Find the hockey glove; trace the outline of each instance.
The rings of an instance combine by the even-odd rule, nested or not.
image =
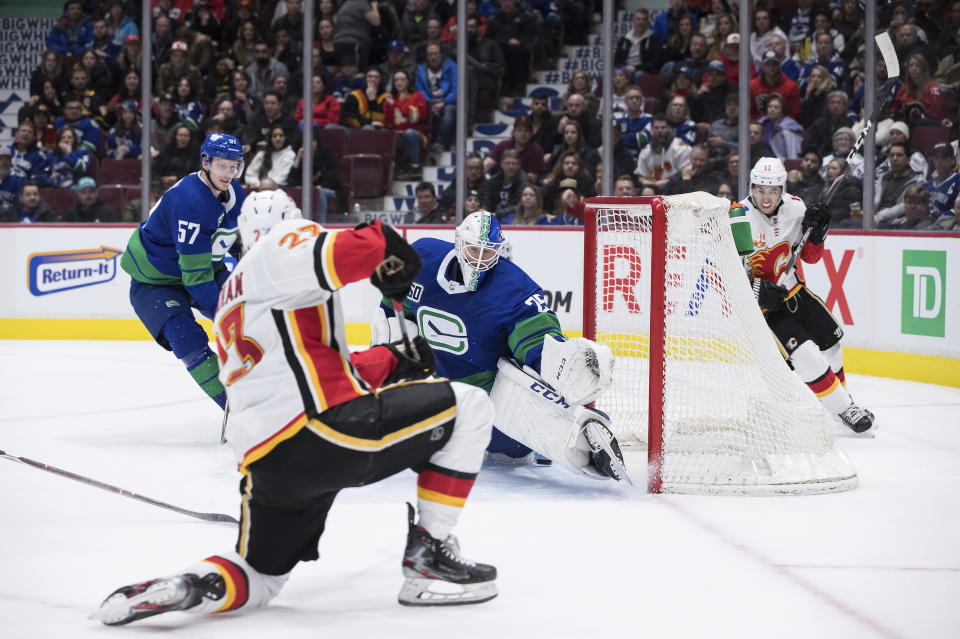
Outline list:
[[[412,341],[411,345],[414,352],[410,353],[402,341],[384,345],[393,353],[398,363],[389,377],[384,381],[384,385],[393,384],[403,380],[411,380],[424,379],[432,375],[436,366],[436,359],[434,353],[422,336],[417,335]]]
[[[370,279],[371,283],[380,290],[384,297],[393,300],[402,302],[406,297],[413,282],[420,270],[422,261],[417,253],[391,226],[381,225],[386,244],[384,260],[376,268]]]
[[[815,203],[806,209],[802,225],[803,230],[811,229],[811,233],[809,237],[809,241],[814,244],[822,244],[825,239],[831,218],[829,209],[826,204],[820,203]]]
[[[787,289],[773,282],[756,278],[753,283],[754,294],[761,309],[764,313],[773,312],[782,305],[788,294]]]

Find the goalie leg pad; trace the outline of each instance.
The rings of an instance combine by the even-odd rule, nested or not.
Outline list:
[[[544,383],[528,374],[506,359],[501,359],[498,365],[498,374],[490,395],[496,409],[495,426],[507,435],[552,460],[569,471],[599,479],[607,478],[596,470],[592,457],[592,450],[582,430],[588,420],[604,422],[592,409],[570,405],[565,398]]]
[[[596,399],[611,385],[614,357],[608,346],[582,338],[578,338],[562,341],[547,335],[544,340],[540,371],[544,380],[563,395],[571,405],[584,405]]]

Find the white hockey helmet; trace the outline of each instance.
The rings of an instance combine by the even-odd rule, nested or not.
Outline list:
[[[267,234],[274,225],[283,220],[302,218],[302,213],[290,196],[281,189],[256,192],[251,194],[243,202],[238,219],[238,228],[244,252],[250,249],[259,238]]]
[[[776,157],[761,157],[751,171],[750,176],[750,185],[773,186],[784,187],[787,180],[787,174],[784,166],[780,159]]]
[[[455,230],[455,247],[457,258],[463,273],[464,283],[469,291],[475,291],[479,286],[483,273],[493,268],[497,263],[504,247],[504,242],[499,221],[496,215],[482,209],[467,216]]]

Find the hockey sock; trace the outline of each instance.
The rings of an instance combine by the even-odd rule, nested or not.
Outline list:
[[[476,473],[464,473],[429,464],[419,473],[417,485],[419,516],[418,524],[427,530],[435,539],[445,539],[451,532],[457,521],[477,475]]]
[[[207,587],[207,592],[198,604],[186,611],[193,613],[216,613],[229,612],[244,607],[262,607],[278,594],[289,575],[274,576],[260,573],[250,566],[241,556],[234,552],[214,555],[183,570],[181,574],[196,574]]]
[[[216,357],[209,346],[207,334],[191,315],[181,314],[170,318],[163,327],[162,334],[175,356],[183,362],[194,381],[224,410],[226,405],[226,396],[224,388],[218,379],[219,365]]]
[[[204,348],[188,355],[181,360],[194,380],[201,388],[209,396],[219,405],[221,409],[225,409],[226,401],[225,389],[218,379],[219,367],[217,357],[207,345]]]
[[[846,386],[845,381],[845,377],[843,365],[843,350],[839,342],[823,352],[831,368],[842,386]]]
[[[420,517],[418,523],[436,539],[445,539],[454,527],[482,463],[484,450],[489,440],[494,413],[493,403],[482,389],[455,382],[450,384],[456,397],[457,411],[452,434],[444,446],[430,457],[427,464],[420,472],[418,480],[418,505]]]
[[[848,408],[852,401],[832,369],[826,358],[813,341],[805,341],[791,354],[791,361],[798,375],[808,386],[821,401],[827,410],[838,415]]]

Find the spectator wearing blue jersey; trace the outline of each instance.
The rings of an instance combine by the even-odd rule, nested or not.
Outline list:
[[[141,129],[139,121],[138,108],[136,103],[131,101],[121,103],[117,122],[115,126],[108,134],[106,140],[107,156],[116,159],[135,159],[140,157],[142,151],[141,144]]]
[[[197,97],[197,88],[189,76],[181,76],[175,83],[174,92],[174,109],[178,114],[180,121],[195,131],[199,129],[200,124],[204,118],[205,106]]]
[[[88,16],[83,13],[81,0],[67,0],[64,6],[64,13],[47,35],[46,40],[47,49],[53,50],[61,54],[78,56],[82,54],[92,38],[92,23]]]
[[[648,139],[644,132],[653,118],[644,112],[644,97],[641,89],[635,85],[630,85],[625,92],[624,97],[626,112],[623,116],[615,120],[615,124],[620,130],[621,141],[635,161],[640,151],[646,144]]]
[[[15,221],[14,215],[21,186],[25,179],[13,174],[12,167],[13,164],[10,149],[5,147],[0,147],[0,221]]]
[[[37,143],[36,130],[35,126],[31,120],[25,120],[17,126],[13,144],[9,148],[12,159],[12,175],[25,179],[37,180],[43,176],[46,162],[44,156]]]
[[[55,147],[46,153],[44,173],[41,182],[46,186],[69,188],[73,186],[76,181],[86,173],[90,156],[87,150],[79,144],[79,136],[73,128],[66,126],[57,131]]]
[[[698,22],[696,14],[685,9],[685,0],[670,0],[668,9],[660,13],[654,21],[652,27],[653,32],[662,42],[666,42],[671,35],[677,33],[679,22],[682,17],[690,17],[694,31],[696,31]]]
[[[165,193],[154,207],[149,218],[134,231],[121,258],[121,266],[131,277],[130,299],[134,310],[154,339],[181,360],[194,380],[221,408],[225,408],[226,394],[218,378],[217,358],[209,347],[207,334],[193,316],[193,307],[209,319],[214,316],[221,287],[230,274],[223,260],[231,249],[237,236],[237,220],[245,195],[238,179],[243,170],[243,149],[238,138],[214,132],[203,141],[200,154],[200,170],[183,178]],[[232,334],[228,327],[223,334]]]
[[[90,153],[96,153],[99,147],[101,136],[101,129],[92,119],[83,115],[83,103],[81,98],[75,94],[66,97],[63,106],[64,115],[55,119],[53,124],[58,133],[65,128],[70,128],[76,132],[77,143]]]
[[[834,78],[839,86],[844,86],[846,81],[847,66],[834,47],[833,37],[827,32],[820,31],[815,34],[815,48],[816,54],[813,59],[805,63],[800,73],[798,81],[801,91],[805,89],[811,72],[818,65],[826,68]]]
[[[108,31],[114,40],[118,43],[126,43],[128,36],[139,36],[139,28],[133,20],[125,14],[125,9],[122,0],[111,0],[108,13],[105,17]]]
[[[930,192],[930,204],[931,212],[939,216],[953,215],[955,205],[960,187],[960,175],[954,151],[950,143],[945,141],[936,144],[933,149],[931,155],[934,168],[929,179],[923,186]]]
[[[457,83],[457,64],[444,56],[442,48],[438,45],[431,43],[426,46],[426,63],[417,66],[416,88],[424,97],[430,108],[433,120],[437,125],[432,140],[431,150],[435,152],[443,152],[452,141],[456,119]]]
[[[87,46],[102,62],[113,62],[117,57],[122,49],[122,45],[120,41],[116,41],[109,32],[106,21],[102,19],[97,19],[92,22],[92,36],[90,41]]]
[[[61,218],[59,212],[53,210],[50,204],[41,199],[38,183],[27,180],[21,183],[19,194],[19,205],[8,210],[4,221],[18,222],[22,224],[60,222]]]

